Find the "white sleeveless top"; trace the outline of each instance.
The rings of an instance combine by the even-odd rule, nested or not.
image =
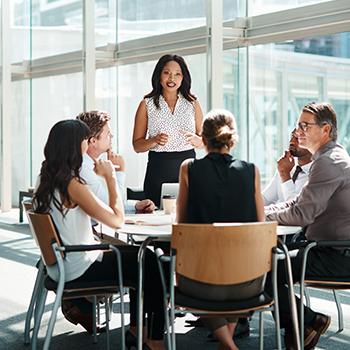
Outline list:
[[[98,244],[94,239],[92,231],[91,218],[78,206],[69,210],[64,218],[60,211],[56,208],[52,201],[50,213],[64,245],[91,245]],[[66,274],[66,282],[72,281],[85,273],[85,272],[99,256],[102,251],[83,252],[74,252],[66,254],[66,258],[63,260]],[[47,267],[48,274],[53,280],[58,281],[58,264]],[[58,200],[61,200],[58,192],[56,190],[55,195]]]
[[[190,150],[194,148],[192,145],[185,145],[186,137],[178,131],[196,133],[195,122],[195,102],[190,102],[186,100],[180,92],[178,94],[178,99],[175,106],[174,113],[172,113],[167,103],[161,94],[159,98],[159,108],[157,109],[154,103],[153,97],[151,98],[145,98],[147,108],[148,120],[148,135],[150,138],[155,136],[160,133],[164,133],[171,136],[167,144],[164,146],[155,145],[151,150],[157,152],[178,152]]]

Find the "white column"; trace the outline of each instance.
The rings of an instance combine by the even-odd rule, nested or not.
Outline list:
[[[11,82],[11,41],[10,18],[10,11],[9,0],[2,0],[1,17],[1,40],[2,44],[1,51],[2,76],[1,80],[1,209],[3,212],[12,210],[12,200],[11,161]]]
[[[223,9],[222,0],[207,0],[207,29],[209,35],[207,41],[207,101],[208,111],[214,108],[222,108],[223,104],[223,35],[222,24],[223,18],[222,13]]]
[[[95,11],[95,0],[83,0],[83,47],[85,59],[84,58],[83,70],[84,82],[83,80],[84,88],[84,104],[83,108],[85,111],[95,109]]]

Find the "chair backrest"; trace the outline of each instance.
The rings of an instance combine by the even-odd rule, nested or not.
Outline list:
[[[30,227],[35,240],[41,252],[42,257],[45,265],[50,266],[57,262],[55,254],[52,248],[52,239],[55,239],[58,245],[61,246],[57,231],[54,224],[50,214],[36,214],[33,210],[29,210],[27,214]],[[63,252],[61,252],[62,258],[65,257]]]
[[[163,210],[163,205],[162,201],[163,195],[167,194],[168,195],[174,195],[176,199],[178,197],[179,187],[179,183],[163,183],[161,189],[160,205],[159,209]]]
[[[32,200],[24,200],[23,202],[22,200],[22,205],[24,209],[24,210],[26,214],[29,210],[33,209],[33,207]]]
[[[204,283],[222,285],[238,284],[252,280],[263,275],[271,270],[272,256],[272,248],[277,245],[277,234],[276,232],[277,222],[259,222],[255,223],[225,223],[203,224],[173,224],[173,229],[171,241],[171,247],[177,249],[175,272],[184,276]]]

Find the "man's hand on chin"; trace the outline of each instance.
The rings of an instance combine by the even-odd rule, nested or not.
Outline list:
[[[136,211],[141,212],[145,212],[149,213],[154,211],[155,209],[155,204],[149,199],[144,199],[146,200],[142,200],[136,203],[135,206]]]
[[[282,182],[283,183],[291,179],[290,173],[293,168],[295,164],[295,162],[294,158],[289,151],[286,150],[283,155],[278,159],[277,164],[278,171],[279,171]]]

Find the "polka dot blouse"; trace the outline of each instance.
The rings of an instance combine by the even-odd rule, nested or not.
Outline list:
[[[149,138],[156,136],[160,133],[164,133],[171,136],[167,144],[164,146],[155,145],[151,150],[157,152],[178,152],[185,151],[195,148],[190,145],[185,145],[186,137],[178,131],[196,133],[195,124],[195,103],[187,101],[179,91],[177,100],[173,114],[162,94],[159,98],[159,108],[157,109],[152,98],[145,98],[147,108],[148,120],[148,132]]]

